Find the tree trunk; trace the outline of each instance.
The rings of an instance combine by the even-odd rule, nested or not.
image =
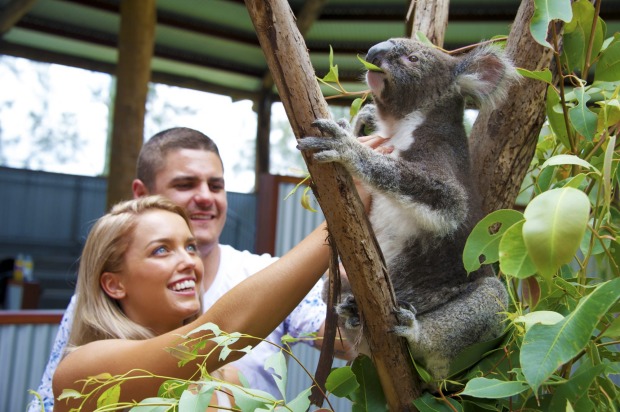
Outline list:
[[[435,46],[443,47],[448,20],[449,4],[449,0],[411,0],[409,11],[407,17],[408,24],[407,29],[407,35],[414,39],[417,32],[422,32]]]
[[[393,311],[397,306],[383,259],[350,176],[340,165],[314,163],[310,157],[304,157],[312,176],[314,193],[326,217],[330,233],[338,247],[364,322],[365,337],[368,341],[389,407],[395,411],[413,410],[412,401],[420,395],[419,378],[415,375],[409,357],[405,340],[388,332],[397,323]],[[315,77],[304,41],[295,24],[295,19],[286,0],[246,0],[246,4],[296,138],[319,134],[310,124],[317,118],[328,118],[330,114]]]
[[[144,139],[144,122],[145,108],[151,71],[150,66],[153,53],[156,18],[156,0],[146,0],[138,2],[125,0],[120,2],[121,14],[121,23],[118,48],[119,54],[116,74],[117,78],[112,131],[112,138],[107,195],[107,204],[108,208],[119,201],[131,198],[131,184],[134,177],[137,158]]]
[[[539,134],[545,118],[545,107],[546,83],[536,80],[523,78],[519,83],[512,86],[508,93],[508,98],[495,109],[480,112],[472,130],[470,139],[473,170],[479,186],[484,208],[486,213],[502,208],[512,208],[534,154]],[[540,70],[550,67],[553,56],[553,51],[536,43],[529,31],[529,24],[534,12],[534,0],[523,0],[516,17],[509,36],[506,48],[507,53],[517,67],[532,70]]]

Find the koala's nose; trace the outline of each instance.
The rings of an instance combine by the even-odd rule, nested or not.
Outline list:
[[[369,50],[366,56],[366,61],[371,63],[377,66],[380,66],[382,60],[385,55],[394,45],[389,41],[385,41],[372,46]]]

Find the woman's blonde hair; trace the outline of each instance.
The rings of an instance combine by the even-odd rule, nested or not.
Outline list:
[[[112,208],[110,212],[99,219],[92,228],[85,243],[80,262],[76,289],[77,299],[73,324],[69,340],[68,351],[93,341],[117,338],[139,340],[154,337],[154,332],[130,320],[124,313],[116,300],[107,295],[100,285],[101,275],[105,272],[118,272],[122,270],[124,262],[124,256],[131,242],[138,218],[147,211],[162,210],[174,213],[182,217],[191,230],[190,221],[184,209],[162,196],[147,196],[119,203]]]

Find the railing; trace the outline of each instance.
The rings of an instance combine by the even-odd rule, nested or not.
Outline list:
[[[33,397],[27,390],[37,390],[50,353],[51,347],[55,338],[63,311],[38,311],[0,311],[0,366],[0,383],[0,411],[25,411],[27,405]]]

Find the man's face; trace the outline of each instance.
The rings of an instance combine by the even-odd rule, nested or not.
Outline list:
[[[179,205],[185,208],[191,220],[193,230],[200,250],[206,252],[217,244],[225,223],[227,210],[227,200],[221,160],[215,153],[203,150],[185,149],[181,149],[167,153],[165,160],[165,166],[156,174],[153,194],[163,195]]]

